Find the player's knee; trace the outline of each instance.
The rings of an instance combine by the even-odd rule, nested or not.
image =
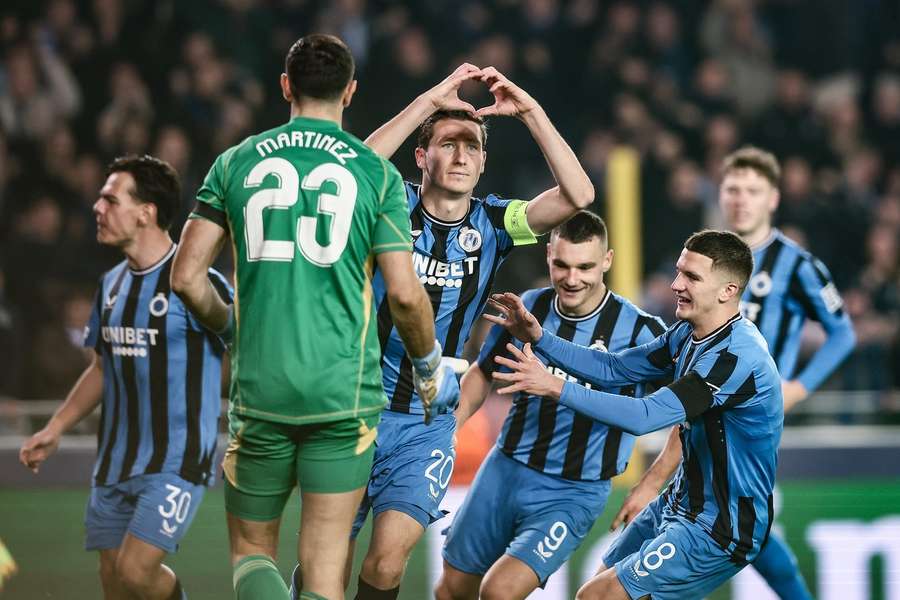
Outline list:
[[[471,585],[466,585],[465,582],[458,581],[452,576],[448,577],[446,571],[442,576],[437,586],[434,591],[435,600],[472,600],[478,596],[478,590],[476,585],[473,590]]]
[[[613,589],[609,581],[595,579],[588,582],[581,587],[576,594],[575,600],[609,600],[613,598],[612,593]]]
[[[136,561],[130,560],[126,557],[120,557],[116,564],[115,570],[120,584],[133,595],[139,595],[145,590],[153,586],[154,571]]]
[[[509,588],[503,585],[503,582],[498,579],[488,579],[483,582],[479,591],[479,598],[482,600],[508,600],[510,596]]]
[[[406,563],[406,557],[393,554],[379,554],[371,557],[367,556],[363,563],[362,570],[362,576],[365,581],[374,586],[380,589],[391,589],[398,586],[402,578]]]

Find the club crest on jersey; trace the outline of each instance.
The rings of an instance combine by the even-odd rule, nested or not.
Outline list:
[[[169,306],[169,302],[167,296],[162,293],[159,293],[152,298],[149,304],[149,312],[155,317],[161,317],[167,313]]]
[[[482,244],[482,234],[476,229],[465,226],[460,229],[458,236],[458,241],[461,248],[467,252],[473,252],[479,249]]]
[[[762,271],[752,276],[748,284],[748,287],[752,295],[759,297],[766,297],[772,290],[772,280],[770,275],[767,271]]]
[[[600,350],[604,352],[608,352],[608,349],[603,339],[597,339],[588,347],[592,349]]]

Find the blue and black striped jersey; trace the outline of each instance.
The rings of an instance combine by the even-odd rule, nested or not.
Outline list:
[[[484,308],[499,266],[515,245],[504,225],[506,210],[511,201],[491,194],[483,199],[474,198],[470,200],[468,213],[459,221],[451,223],[442,221],[428,214],[420,202],[419,186],[407,183],[406,187],[409,204],[413,244],[414,267],[429,296],[435,317],[436,338],[441,343],[444,356],[459,357],[475,320]],[[386,297],[386,289],[381,271],[376,271],[372,281],[378,319],[378,333],[382,350],[383,385],[388,399],[388,410],[404,413],[423,414],[422,406],[413,389],[411,364],[399,335],[393,323]]]
[[[221,363],[225,348],[221,340],[198,323],[170,288],[169,280],[175,245],[157,265],[141,271],[133,271],[125,260],[102,276],[90,322],[86,328],[84,346],[93,348],[102,359],[103,381],[102,413],[98,436],[98,453],[93,475],[95,485],[111,485],[141,474],[172,472],[191,482],[207,484],[211,482],[220,408]],[[209,270],[209,280],[226,302],[231,303],[232,292],[224,278],[217,271]]]
[[[611,478],[624,471],[634,444],[634,436],[580,414],[550,398],[517,393],[497,442],[498,448],[512,458],[538,471],[572,480],[591,481]],[[665,331],[664,321],[642,311],[626,299],[608,291],[596,309],[581,317],[566,317],[559,308],[558,300],[552,287],[526,291],[522,297],[526,306],[539,320],[544,328],[562,338],[580,345],[616,352],[649,342]],[[479,367],[489,379],[498,367],[494,360],[497,355],[510,356],[505,347],[511,341],[521,348],[521,342],[512,338],[504,328],[496,325],[489,332],[478,359]],[[643,396],[644,383],[610,388],[606,391],[628,396]],[[591,386],[581,379],[567,373],[563,367],[550,367],[556,375],[578,384]]]
[[[842,300],[827,269],[822,263],[776,229],[768,240],[754,249],[754,272],[742,296],[741,309],[743,314],[757,325],[767,343],[783,379],[799,379],[807,390],[812,391],[821,385],[853,349],[855,338],[851,321],[843,308]],[[803,326],[807,319],[820,321],[829,338],[800,373],[795,373],[799,353]]]
[[[565,382],[560,402],[596,419],[638,434],[680,423],[683,459],[675,478],[666,491],[666,513],[698,525],[740,565],[753,560],[767,538],[773,520],[773,495],[778,448],[783,426],[783,404],[779,374],[758,329],[748,320],[736,315],[717,330],[700,339],[694,339],[691,324],[680,320],[651,343],[617,353],[600,352],[568,343],[546,331],[534,347],[538,354],[556,365],[565,365],[568,372],[600,385],[625,385],[671,375],[674,382],[643,398],[632,398],[588,389]]]

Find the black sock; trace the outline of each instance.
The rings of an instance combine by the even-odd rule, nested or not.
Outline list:
[[[187,600],[187,597],[182,588],[179,578],[176,576],[175,584],[171,595],[170,595],[168,600]]]
[[[399,594],[399,586],[389,590],[381,590],[372,586],[363,580],[361,576],[358,579],[358,590],[355,600],[396,600]]]

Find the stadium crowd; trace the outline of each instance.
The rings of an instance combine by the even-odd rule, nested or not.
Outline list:
[[[282,123],[288,114],[276,83],[285,49],[300,35],[313,31],[334,32],[347,42],[358,62],[359,94],[346,114],[345,128],[363,138],[463,61],[496,68],[537,97],[577,153],[598,189],[595,210],[604,215],[605,158],[618,143],[632,145],[642,156],[644,304],[650,312],[671,318],[670,266],[690,232],[721,224],[715,199],[720,159],[743,143],[756,143],[774,152],[784,165],[778,225],[828,264],[854,321],[859,345],[830,386],[846,389],[885,390],[900,387],[900,10],[891,1],[785,0],[642,1],[542,0],[389,1],[385,0],[224,0],[197,2],[126,0],[7,0],[0,9],[0,351],[0,397],[62,398],[89,359],[80,344],[99,274],[120,259],[116,252],[96,244],[92,208],[108,162],[118,155],[150,153],[171,163],[183,178],[183,209],[171,232],[177,237],[212,158],[250,133]],[[487,148],[490,165],[478,188],[519,192],[525,199],[547,187],[551,176],[524,128],[497,120],[492,126]],[[546,272],[541,247],[511,262],[496,287],[522,290]],[[407,144],[394,158],[401,172],[414,173],[412,146]],[[474,88],[464,90],[478,107],[490,98]]]

